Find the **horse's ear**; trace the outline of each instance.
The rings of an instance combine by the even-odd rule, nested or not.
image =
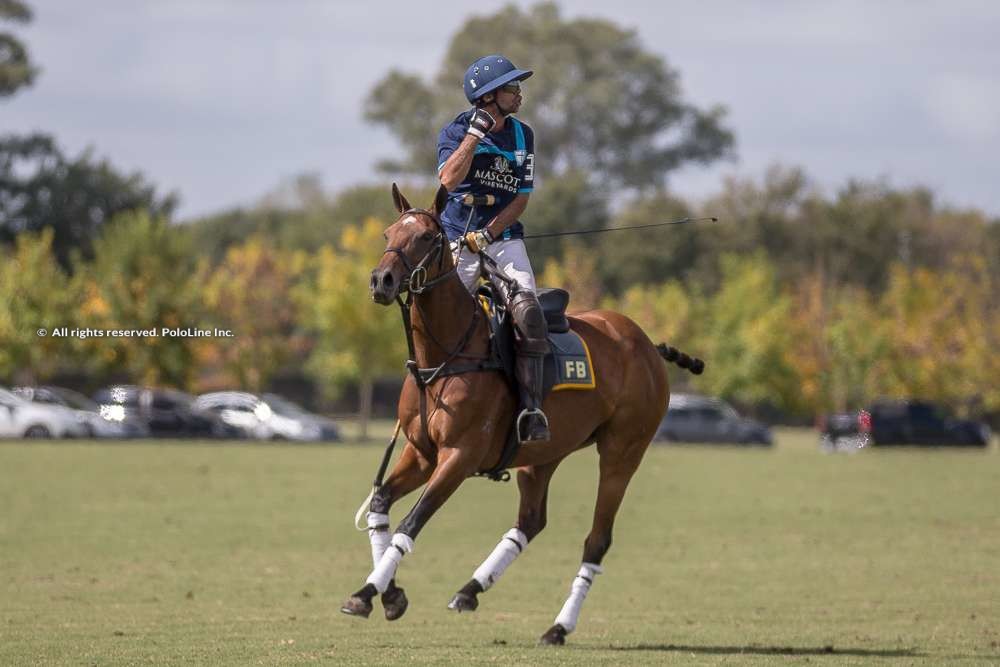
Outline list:
[[[394,205],[399,213],[402,213],[412,208],[410,204],[401,193],[395,183],[392,184],[392,193]]]
[[[436,193],[433,205],[432,210],[435,215],[440,216],[443,212],[447,203],[448,191],[442,184]]]

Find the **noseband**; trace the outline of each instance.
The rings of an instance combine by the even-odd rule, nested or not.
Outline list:
[[[403,212],[403,216],[410,214],[421,214],[430,217],[436,224],[440,230],[432,241],[432,246],[418,262],[415,266],[411,266],[406,254],[400,248],[388,247],[383,254],[394,253],[400,258],[407,272],[406,276],[403,281],[403,289],[413,294],[420,294],[441,282],[457,269],[457,265],[453,266],[448,272],[440,273],[443,266],[444,255],[446,251],[447,239],[438,216],[430,211],[418,208],[411,208]],[[432,279],[427,280],[427,267],[437,258],[439,266],[439,275]]]

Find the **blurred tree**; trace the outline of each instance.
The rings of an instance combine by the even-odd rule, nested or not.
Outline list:
[[[397,216],[390,194],[390,183],[352,186],[334,195],[325,194],[316,175],[303,174],[266,195],[256,206],[248,209],[234,209],[186,223],[195,238],[195,246],[214,263],[222,262],[228,249],[256,234],[282,250],[301,250],[311,252],[323,245],[335,243],[347,227],[359,225],[370,216],[382,220],[394,220]],[[434,190],[408,186],[406,191],[414,193],[414,201],[433,201]]]
[[[0,32],[0,98],[11,96],[23,87],[31,85],[38,73],[38,69],[32,64],[25,46],[13,35],[7,32]],[[5,20],[26,23],[32,19],[32,13],[29,7],[19,0],[0,0],[0,22]]]
[[[108,225],[94,245],[94,258],[91,263],[79,265],[73,278],[82,295],[78,309],[81,325],[96,329],[155,330],[155,335],[136,337],[96,337],[85,340],[88,359],[95,371],[106,375],[125,371],[136,381],[150,385],[170,385],[188,389],[194,376],[194,351],[198,338],[162,334],[162,329],[206,328],[206,318],[199,294],[208,270],[204,267],[197,269],[189,238],[183,229],[169,224],[163,219],[153,219],[145,212],[130,212],[119,215]]]
[[[152,217],[169,215],[176,203],[176,196],[157,197],[154,186],[147,183],[141,174],[122,175],[106,161],[95,162],[88,150],[75,159],[67,159],[58,149],[52,137],[40,133],[22,137],[8,135],[0,138],[0,241],[10,243],[19,233],[50,228],[54,230],[52,249],[64,270],[70,270],[73,251],[79,251],[86,260],[93,256],[93,243],[103,226],[116,215],[125,211],[145,211]]]
[[[950,299],[954,314],[946,326],[951,336],[950,347],[957,352],[953,364],[946,364],[942,370],[948,390],[949,402],[995,413],[1000,413],[1000,355],[996,353],[1000,348],[1000,267],[990,264],[990,259],[982,254],[971,253],[963,256],[954,256],[945,274],[942,288],[944,298]]]
[[[607,307],[615,309],[636,321],[654,342],[665,342],[684,349],[691,349],[697,337],[698,321],[698,308],[685,287],[679,281],[667,281],[658,285],[634,286],[628,289],[620,299],[606,303]],[[694,356],[700,356],[696,351]]]
[[[890,373],[888,352],[891,346],[891,338],[884,319],[877,308],[875,299],[861,287],[847,285],[836,294],[831,317],[823,336],[829,351],[828,363],[823,369],[826,399],[822,404],[812,406],[814,415],[823,410],[843,411],[857,408],[884,394],[885,379]],[[800,340],[809,332],[803,331]]]
[[[706,320],[702,328],[705,359],[711,366],[711,371],[696,379],[696,384],[716,395],[748,404],[766,404],[791,412],[800,412],[802,408],[799,379],[790,358],[793,353],[793,332],[788,326],[792,301],[778,288],[773,265],[761,251],[747,256],[727,255],[721,259],[722,287],[705,303]]]
[[[53,234],[50,228],[38,234],[24,234],[18,238],[14,250],[0,249],[0,376],[18,384],[33,384],[48,377],[59,368],[60,363],[72,358],[76,339],[61,335],[57,328],[66,327],[72,330],[76,325],[74,308],[79,299],[71,288],[69,280],[55,261],[51,253]],[[46,329],[48,335],[38,336],[39,329]]]
[[[829,291],[845,285],[860,287],[877,296],[886,286],[891,266],[898,261],[913,268],[943,269],[954,255],[978,253],[997,245],[990,241],[993,227],[981,212],[950,209],[937,204],[931,192],[923,187],[896,189],[884,182],[851,180],[832,197],[822,196],[801,169],[773,165],[760,180],[727,178],[720,193],[706,201],[702,208],[709,214],[720,216],[721,224],[698,227],[699,251],[691,275],[707,287],[718,274],[717,255],[760,248],[769,255],[783,284],[794,284],[816,276]]]
[[[836,290],[830,289],[820,273],[813,273],[791,287],[792,308],[787,326],[792,333],[791,362],[799,379],[802,407],[815,416],[862,407],[882,393],[883,381],[889,371],[887,355],[890,343],[884,319],[872,295],[858,286],[843,286]]]
[[[990,411],[1000,409],[1000,393],[995,379],[1000,376],[1000,364],[996,351],[1000,347],[1000,281],[982,256],[954,257],[951,266],[939,273],[923,268],[911,270],[899,263],[892,267],[889,285],[882,297],[881,304],[892,344],[886,355],[890,363],[885,379],[885,393],[894,396],[911,396],[941,401],[954,405],[977,402]]]
[[[571,296],[568,308],[570,312],[595,309],[600,306],[603,295],[603,291],[596,268],[596,257],[580,244],[568,245],[561,261],[550,258],[545,264],[544,270],[537,279],[537,286],[542,287],[557,287],[567,290]]]
[[[304,342],[297,332],[294,305],[290,298],[293,285],[306,260],[305,253],[277,250],[260,236],[253,236],[244,244],[229,248],[224,261],[211,272],[202,290],[204,304],[208,312],[206,324],[233,331],[234,338],[206,338],[199,341],[199,357],[208,367],[222,367],[227,385],[257,392],[264,390],[273,373],[304,350]]]
[[[654,343],[665,342],[697,357],[706,357],[705,343],[699,332],[703,316],[698,294],[693,294],[679,281],[671,280],[655,285],[633,285],[618,299],[606,300],[605,307],[621,312],[636,321]],[[694,377],[686,372],[670,372],[671,391],[691,387]]]
[[[773,262],[781,281],[791,282],[813,272],[813,262],[806,255],[805,243],[802,239],[812,221],[804,216],[805,207],[810,200],[819,196],[802,169],[775,164],[767,168],[759,185],[754,179],[730,177],[725,178],[720,192],[706,201],[702,207],[707,214],[719,217],[719,224],[700,226],[693,230],[697,246],[688,249],[691,274],[706,286],[717,286],[718,276],[717,258],[723,254],[763,250]]]
[[[894,189],[884,182],[851,180],[831,201],[814,196],[806,202],[788,253],[790,257],[809,261],[813,270],[820,271],[831,285],[856,285],[877,294],[887,287],[891,268],[896,262],[911,268],[923,267],[938,270],[946,267],[952,256],[972,252],[981,253],[988,244],[988,222],[980,212],[955,210],[937,205],[932,192],[925,188]]]
[[[293,292],[302,324],[315,334],[315,345],[308,363],[308,367],[326,394],[334,395],[343,381],[352,380],[359,382],[360,439],[365,439],[370,418],[374,378],[404,371],[407,349],[397,308],[377,305],[367,296],[371,269],[379,262],[385,244],[382,235],[386,224],[370,217],[362,226],[347,228],[343,233],[337,250],[327,245],[318,250],[309,276]]]
[[[666,280],[684,277],[689,273],[694,263],[703,253],[715,257],[703,243],[704,227],[711,227],[711,222],[667,227],[605,233],[590,236],[590,241],[596,244],[593,250],[598,256],[597,264],[601,283],[610,294],[621,294],[631,285],[660,284]],[[661,192],[629,200],[614,218],[610,226],[617,227],[657,223],[680,219],[691,214],[685,202]]]
[[[555,3],[543,2],[524,10],[512,4],[491,15],[470,18],[454,33],[441,66],[433,82],[394,70],[374,86],[366,102],[365,115],[370,121],[387,127],[400,141],[401,155],[380,165],[387,171],[416,173],[427,176],[436,173],[436,139],[442,126],[468,105],[460,85],[468,64],[489,53],[503,53],[521,67],[535,69],[535,74],[525,85],[526,104],[522,116],[536,130],[539,174],[543,177],[573,169],[587,170],[595,182],[610,187],[646,188],[663,186],[668,173],[689,162],[708,163],[731,154],[734,141],[732,132],[723,126],[724,109],[719,105],[703,111],[683,100],[678,75],[661,57],[645,49],[634,30],[626,30],[605,19],[563,19]]]
[[[608,226],[610,218],[606,193],[591,186],[586,171],[573,169],[546,179],[545,186],[532,194],[529,210],[523,221],[526,227],[526,234],[533,234],[594,229]],[[549,260],[561,258],[567,244],[575,243],[578,247],[595,248],[599,246],[600,240],[594,234],[571,237],[556,237],[526,240],[533,266],[544,267]]]

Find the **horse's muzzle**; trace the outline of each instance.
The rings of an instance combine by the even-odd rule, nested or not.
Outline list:
[[[377,268],[372,271],[370,282],[370,290],[372,297],[375,302],[383,305],[387,305],[393,302],[399,291],[399,282],[393,277],[392,272],[389,268]]]

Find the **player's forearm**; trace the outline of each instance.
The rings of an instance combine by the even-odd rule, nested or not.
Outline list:
[[[457,149],[447,159],[439,172],[439,178],[442,185],[450,192],[459,186],[465,179],[470,169],[479,139],[471,134],[467,134]]]
[[[506,229],[516,223],[526,209],[529,198],[529,194],[518,194],[512,202],[499,213],[487,226],[491,234],[494,238],[498,238]]]

